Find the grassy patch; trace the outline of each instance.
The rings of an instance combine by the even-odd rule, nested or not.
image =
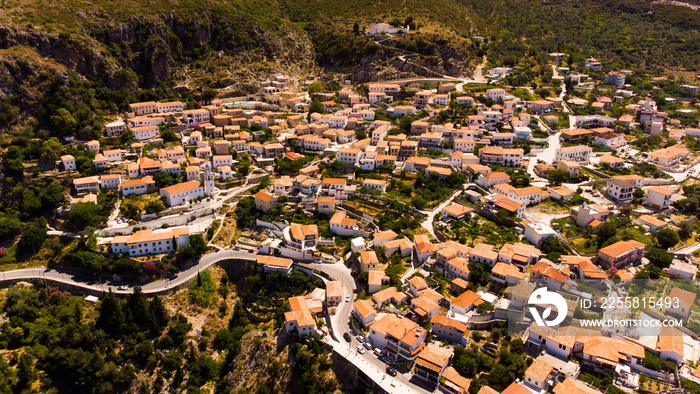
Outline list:
[[[159,200],[160,196],[154,192],[150,194],[139,195],[131,194],[124,198],[123,202],[127,202],[133,204],[138,207],[142,212],[148,203],[152,201]]]
[[[586,254],[592,254],[596,253],[598,249],[595,239],[590,238],[586,237],[582,237],[569,241],[579,252]]]

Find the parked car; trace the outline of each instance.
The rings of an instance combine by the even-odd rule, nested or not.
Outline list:
[[[382,349],[378,348],[375,348],[374,351],[375,354],[380,357],[384,354],[383,353]]]
[[[387,366],[386,371],[386,373],[393,377],[395,377],[397,375],[397,371],[391,367],[389,366]]]
[[[350,295],[348,295],[350,294],[346,295],[345,300],[347,302],[351,301],[350,300]]]
[[[250,253],[254,253],[255,251],[255,249],[249,249],[248,253],[249,252]]]
[[[363,343],[365,339],[363,335],[357,335],[356,338],[358,341],[362,343],[362,341]]]
[[[372,350],[372,345],[368,342],[364,342],[363,344],[366,349],[368,350]]]
[[[120,286],[119,285],[118,290],[128,290],[128,286],[124,285]]]
[[[365,354],[366,352],[364,348],[360,345],[358,345],[357,348],[357,352],[360,354]]]
[[[348,342],[351,342],[351,338],[350,334],[346,332],[346,333],[343,334],[343,338]]]

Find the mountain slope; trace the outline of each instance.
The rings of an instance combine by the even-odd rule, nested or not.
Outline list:
[[[0,107],[8,110],[0,117],[0,130],[33,130],[34,135],[80,135],[87,137],[100,135],[103,116],[126,109],[127,103],[139,100],[166,99],[197,100],[202,89],[228,87],[229,94],[250,93],[271,71],[282,72],[304,79],[322,70],[336,73],[359,82],[400,77],[449,73],[466,74],[473,64],[473,48],[468,36],[473,27],[463,6],[452,0],[438,0],[424,3],[412,0],[400,4],[387,0],[368,2],[364,0],[343,1],[225,0],[105,0],[85,1],[15,0],[3,2],[0,8]],[[398,37],[382,45],[375,44],[368,35],[352,31],[354,21],[368,27],[371,21],[391,20],[415,13],[420,36]],[[414,62],[435,71],[430,72],[399,60],[398,56],[415,45],[425,49]],[[26,78],[15,78],[13,70],[21,70],[34,81],[31,86]],[[55,67],[46,67],[42,59],[55,63]],[[348,12],[354,19],[342,19]]]

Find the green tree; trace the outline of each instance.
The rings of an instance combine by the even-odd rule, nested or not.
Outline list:
[[[663,228],[656,233],[656,238],[659,245],[662,249],[669,249],[676,245],[680,240],[679,234],[676,232],[668,228]]]
[[[155,200],[152,200],[147,203],[144,208],[145,212],[148,214],[152,214],[161,212],[165,210],[166,208],[163,202],[159,199]]]
[[[323,108],[321,104],[318,99],[314,99],[310,105],[309,108],[309,114],[316,113],[323,113]]]
[[[548,259],[555,262],[558,261],[561,255],[567,252],[559,240],[556,236],[547,237],[541,244],[539,249],[546,254]]]
[[[399,122],[399,126],[402,131],[406,133],[409,133],[411,129],[411,125],[414,121],[413,117],[409,115],[402,116]]]
[[[194,234],[189,236],[189,239],[190,245],[198,256],[204,254],[207,248],[206,243],[203,238],[201,234]]]
[[[58,132],[60,136],[65,136],[75,134],[79,125],[77,120],[73,116],[66,108],[59,108],[50,118],[50,122],[54,130]]]
[[[95,324],[96,328],[100,329],[110,335],[115,336],[119,333],[120,328],[125,322],[125,318],[121,302],[111,290],[107,293],[103,293],[102,300],[99,305],[99,314]]]
[[[313,96],[324,92],[324,88],[322,83],[319,81],[314,81],[309,85],[308,90],[309,94]]]
[[[32,358],[27,352],[23,352],[20,357],[19,362],[17,366],[17,376],[19,380],[19,387],[29,387],[35,379],[35,375],[33,363]]]
[[[638,187],[634,189],[633,196],[633,197],[638,199],[643,198],[645,194],[644,190]]]
[[[569,178],[569,174],[567,171],[563,170],[555,169],[556,170],[552,170],[548,171],[547,176],[549,182],[556,185],[560,185],[561,183],[566,182]]]
[[[597,231],[597,240],[599,248],[605,241],[611,238],[615,237],[617,234],[617,228],[611,221],[607,221],[600,225]]]
[[[34,254],[40,249],[43,243],[47,236],[47,231],[46,227],[40,227],[34,224],[32,224],[22,232],[21,238],[18,244],[18,250],[22,253],[30,253]]]
[[[364,130],[357,130],[356,129],[355,134],[357,140],[362,140],[367,138],[367,135]]]
[[[83,229],[91,226],[95,226],[101,221],[100,208],[97,204],[89,203],[74,204],[70,211],[67,224],[72,228],[77,229]]]
[[[482,302],[477,308],[477,313],[481,314],[495,310],[495,309],[494,305],[488,302]]]
[[[174,185],[178,183],[182,182],[182,176],[176,174],[161,172],[157,172],[153,174],[153,179],[156,187],[160,189],[166,187]]]
[[[207,88],[202,90],[202,97],[204,101],[209,102],[213,99],[218,95],[218,91],[215,89]]]
[[[15,216],[0,216],[0,242],[3,242],[16,236],[20,234],[22,230],[22,222]]]
[[[663,249],[657,247],[648,247],[647,257],[652,265],[660,269],[668,268],[672,262],[672,257]]]

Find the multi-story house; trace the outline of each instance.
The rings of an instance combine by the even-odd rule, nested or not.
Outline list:
[[[431,332],[434,338],[435,338],[439,341],[446,341],[450,343],[459,344],[466,346],[469,338],[470,332],[467,328],[466,324],[457,320],[448,318],[447,316],[437,315],[431,318]]]
[[[666,188],[658,186],[648,187],[646,198],[646,204],[654,209],[659,210],[663,210],[669,207],[671,202],[671,197],[675,192],[671,189]]]
[[[581,162],[589,162],[592,152],[592,148],[582,145],[560,148],[555,151],[555,162],[561,161],[563,160]]]
[[[292,249],[301,254],[302,259],[312,255],[318,243],[318,237],[319,235],[317,225],[303,225],[296,223],[292,223],[283,230],[283,234],[285,243],[285,247]]]
[[[120,187],[122,192],[122,196],[125,197],[131,194],[140,195],[148,193],[155,188],[155,182],[151,176],[146,176],[140,179],[134,179],[126,181],[121,183]]]
[[[210,111],[203,109],[186,110],[182,111],[183,123],[190,127],[193,127],[210,121]]]
[[[254,197],[255,201],[256,209],[266,212],[273,208],[277,203],[278,197],[269,193],[266,189],[262,189],[256,193]]]
[[[177,112],[181,112],[185,109],[185,104],[179,101],[173,101],[169,102],[160,102],[156,103],[156,112],[160,113]]]
[[[157,109],[156,102],[152,101],[147,102],[142,102],[129,104],[129,108],[131,112],[133,112],[136,116],[140,116],[155,113]]]
[[[61,161],[62,164],[65,171],[72,171],[77,170],[76,160],[75,160],[74,156],[70,155],[64,155],[60,157]]]
[[[469,138],[454,138],[453,141],[453,148],[454,150],[466,153],[473,153],[476,143],[473,139]]]
[[[498,88],[494,88],[492,89],[488,89],[485,95],[484,96],[486,99],[495,101],[502,100],[505,98],[506,92],[504,89]]]
[[[315,336],[317,329],[315,321],[309,309],[303,296],[289,298],[290,311],[285,313],[285,329],[290,333],[295,331],[302,336]]]
[[[451,356],[427,347],[421,351],[416,359],[416,363],[414,372],[415,376],[426,382],[430,387],[437,387],[441,385],[441,379],[444,371],[448,368]]]
[[[633,197],[633,193],[635,189],[635,187],[633,183],[618,179],[608,179],[606,183],[606,194],[614,199],[618,201],[631,201]]]
[[[342,163],[348,165],[354,166],[358,164],[364,153],[359,149],[347,148],[343,148],[338,151],[337,159]]]
[[[491,172],[484,174],[479,175],[475,183],[485,189],[489,190],[496,185],[503,184],[508,184],[510,181],[510,177],[507,173],[498,171],[500,172]]]
[[[160,134],[159,128],[156,126],[142,126],[140,127],[136,127],[132,129],[133,134],[135,139],[140,140],[146,140],[154,138]]]
[[[343,211],[339,211],[334,214],[330,220],[330,231],[336,234],[343,236],[354,236],[359,229],[358,225],[358,221],[354,219],[346,217],[346,213]]]
[[[124,130],[126,130],[127,126],[125,122],[123,121],[114,121],[116,122],[107,123],[105,126],[105,135],[108,137],[116,137],[121,136]]]
[[[152,230],[150,229],[137,231],[130,235],[125,236],[119,235],[114,237],[111,242],[111,247],[112,253],[119,254],[126,254],[132,257],[139,256],[166,253],[174,251],[181,247],[189,244],[189,227],[165,229]]]
[[[619,268],[640,262],[644,254],[645,247],[646,245],[635,240],[630,240],[628,241],[620,241],[606,247],[602,248],[598,251],[598,260],[604,267],[611,268]]]
[[[77,178],[73,180],[73,185],[77,192],[79,193],[87,191],[92,191],[99,190],[100,186],[99,176],[90,176],[92,177]]]
[[[100,175],[99,180],[100,184],[100,188],[113,189],[118,189],[121,183],[121,174],[107,174],[105,175]]]
[[[519,148],[514,149],[510,149],[498,147],[485,147],[478,150],[480,161],[485,165],[496,164],[506,167],[516,167],[520,166],[524,153],[523,149]]]
[[[198,181],[188,181],[160,189],[160,196],[165,198],[166,203],[169,207],[185,204],[192,200],[202,198],[206,195],[204,186]]]

